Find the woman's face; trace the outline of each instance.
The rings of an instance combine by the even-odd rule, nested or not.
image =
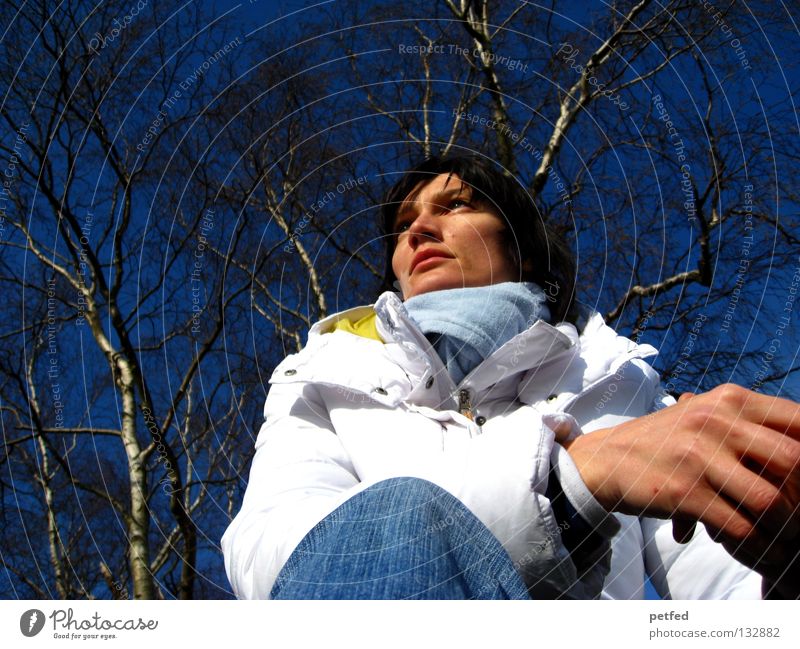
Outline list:
[[[501,218],[482,202],[473,201],[471,189],[455,175],[441,174],[419,189],[413,200],[406,199],[398,210],[393,229],[396,244],[392,260],[392,267],[405,299],[431,291],[453,288],[484,286],[519,279],[519,271],[510,256],[504,238],[505,226]]]

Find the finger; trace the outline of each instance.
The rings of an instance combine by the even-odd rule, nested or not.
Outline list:
[[[733,448],[740,457],[748,457],[780,478],[793,475],[800,485],[800,432],[797,439],[787,434],[786,430],[774,427],[779,424],[788,426],[787,421],[778,422],[779,417],[771,417],[769,413],[787,412],[782,405],[789,404],[791,410],[800,410],[796,405],[789,401],[761,395],[733,386],[739,390],[717,388],[711,392],[685,399],[681,402],[679,422],[700,434],[705,451],[711,443]],[[733,393],[738,394],[740,404],[733,404],[734,398],[729,396]],[[768,404],[757,405],[763,397]],[[796,422],[800,426],[800,415]]]
[[[696,528],[696,522],[697,521],[679,518],[672,518],[672,531],[674,540],[678,543],[683,544],[688,543],[694,535]]]
[[[764,472],[755,472],[741,463],[726,461],[725,452],[720,452],[718,457],[710,456],[706,475],[706,479],[711,488],[724,497],[738,509],[743,509],[758,527],[766,529],[785,539],[795,538],[800,532],[800,524],[796,504],[791,495],[791,489],[782,488],[770,481]]]
[[[701,522],[708,528],[714,530],[720,538],[740,542],[750,535],[761,535],[761,531],[756,529],[756,525],[753,519],[746,510],[705,484],[698,482],[695,486],[687,491],[685,496],[675,505],[673,511],[674,517],[685,520],[693,520]]]
[[[781,589],[785,590],[785,579],[792,578],[800,584],[800,548],[795,540],[780,540],[773,534],[754,524],[753,529],[748,534],[731,536],[728,530],[705,522],[706,530],[712,539],[723,545],[727,552],[743,564],[757,571],[768,579],[781,582]]]
[[[684,392],[679,396],[677,401],[680,403],[687,401],[696,395],[694,394],[696,393],[688,392]]]
[[[750,466],[749,468],[762,479],[767,481],[773,485],[781,492],[783,500],[787,503],[788,518],[790,523],[782,536],[787,539],[800,537],[800,487],[798,484],[797,474],[787,479],[775,475],[765,469]],[[789,536],[790,529],[794,529],[794,534]]]
[[[759,568],[762,574],[768,573],[773,574],[772,566],[780,565],[781,557],[779,545],[771,535],[759,532],[754,528],[752,532],[743,538],[734,538],[728,535],[724,530],[717,528],[713,525],[706,523],[705,528],[710,538],[724,547],[726,551],[740,562],[753,569]]]
[[[737,413],[749,421],[766,426],[780,433],[788,435],[794,439],[800,440],[800,405],[786,399],[761,394],[733,384],[724,384],[706,393],[710,399],[728,411]]]
[[[800,442],[769,428],[741,419],[730,420],[723,416],[704,416],[694,425],[701,428],[694,444],[681,461],[695,464],[694,472],[698,475],[707,472],[709,481],[715,489],[726,494],[734,502],[742,503],[755,516],[766,515],[772,527],[782,528],[786,521],[793,520],[786,534],[800,534]]]
[[[758,525],[789,539],[800,532],[800,518],[797,514],[797,498],[795,494],[800,493],[800,485],[796,490],[792,482],[797,481],[797,475],[781,487],[777,486],[761,471],[754,471],[742,462],[741,456],[748,447],[755,445],[757,439],[780,439],[786,442],[794,442],[766,428],[750,424],[740,425],[735,433],[726,434],[725,427],[729,422],[716,421],[698,431],[689,444],[674,448],[673,468],[664,483],[668,500],[668,516],[699,520],[723,530],[733,538],[744,538],[758,520]],[[658,494],[662,487],[653,485],[654,495]]]
[[[735,500],[744,504],[751,513],[787,538],[791,538],[800,534],[800,442],[766,427],[749,424],[739,424],[727,438],[734,451],[742,456],[742,466],[753,474],[749,486],[744,474],[739,470],[727,476],[712,472],[716,479],[715,486],[720,487],[725,483],[724,491]],[[775,491],[771,492],[769,485],[773,486]]]
[[[740,419],[734,421],[724,441],[730,446],[742,457],[746,457],[752,460],[779,479],[788,481],[787,486],[792,486],[800,496],[800,442],[771,428]]]

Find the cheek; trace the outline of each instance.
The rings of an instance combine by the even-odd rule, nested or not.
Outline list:
[[[507,258],[507,248],[503,231],[498,229],[492,224],[478,231],[473,231],[469,239],[469,245],[473,253],[488,257],[497,262],[502,260],[504,262]]]
[[[505,230],[499,230],[494,227],[484,231],[483,236],[476,236],[476,248],[474,248],[474,252],[485,259],[487,256],[493,273],[499,276],[515,275],[517,267],[515,261],[510,253],[506,238]]]
[[[394,273],[395,277],[399,278],[401,274],[403,265],[402,264],[402,252],[399,246],[395,248],[395,249],[392,255],[391,266]]]

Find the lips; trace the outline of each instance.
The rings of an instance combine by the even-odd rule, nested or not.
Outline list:
[[[445,252],[437,249],[427,248],[416,253],[412,259],[409,274],[413,273],[418,264],[428,259],[435,258],[439,258],[452,259],[453,257]]]

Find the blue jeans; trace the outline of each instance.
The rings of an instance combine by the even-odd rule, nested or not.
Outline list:
[[[457,499],[436,485],[417,478],[393,478],[376,484],[354,496],[317,524],[304,538],[292,554],[280,573],[271,593],[272,599],[530,599],[526,588],[507,553],[489,530]]]

